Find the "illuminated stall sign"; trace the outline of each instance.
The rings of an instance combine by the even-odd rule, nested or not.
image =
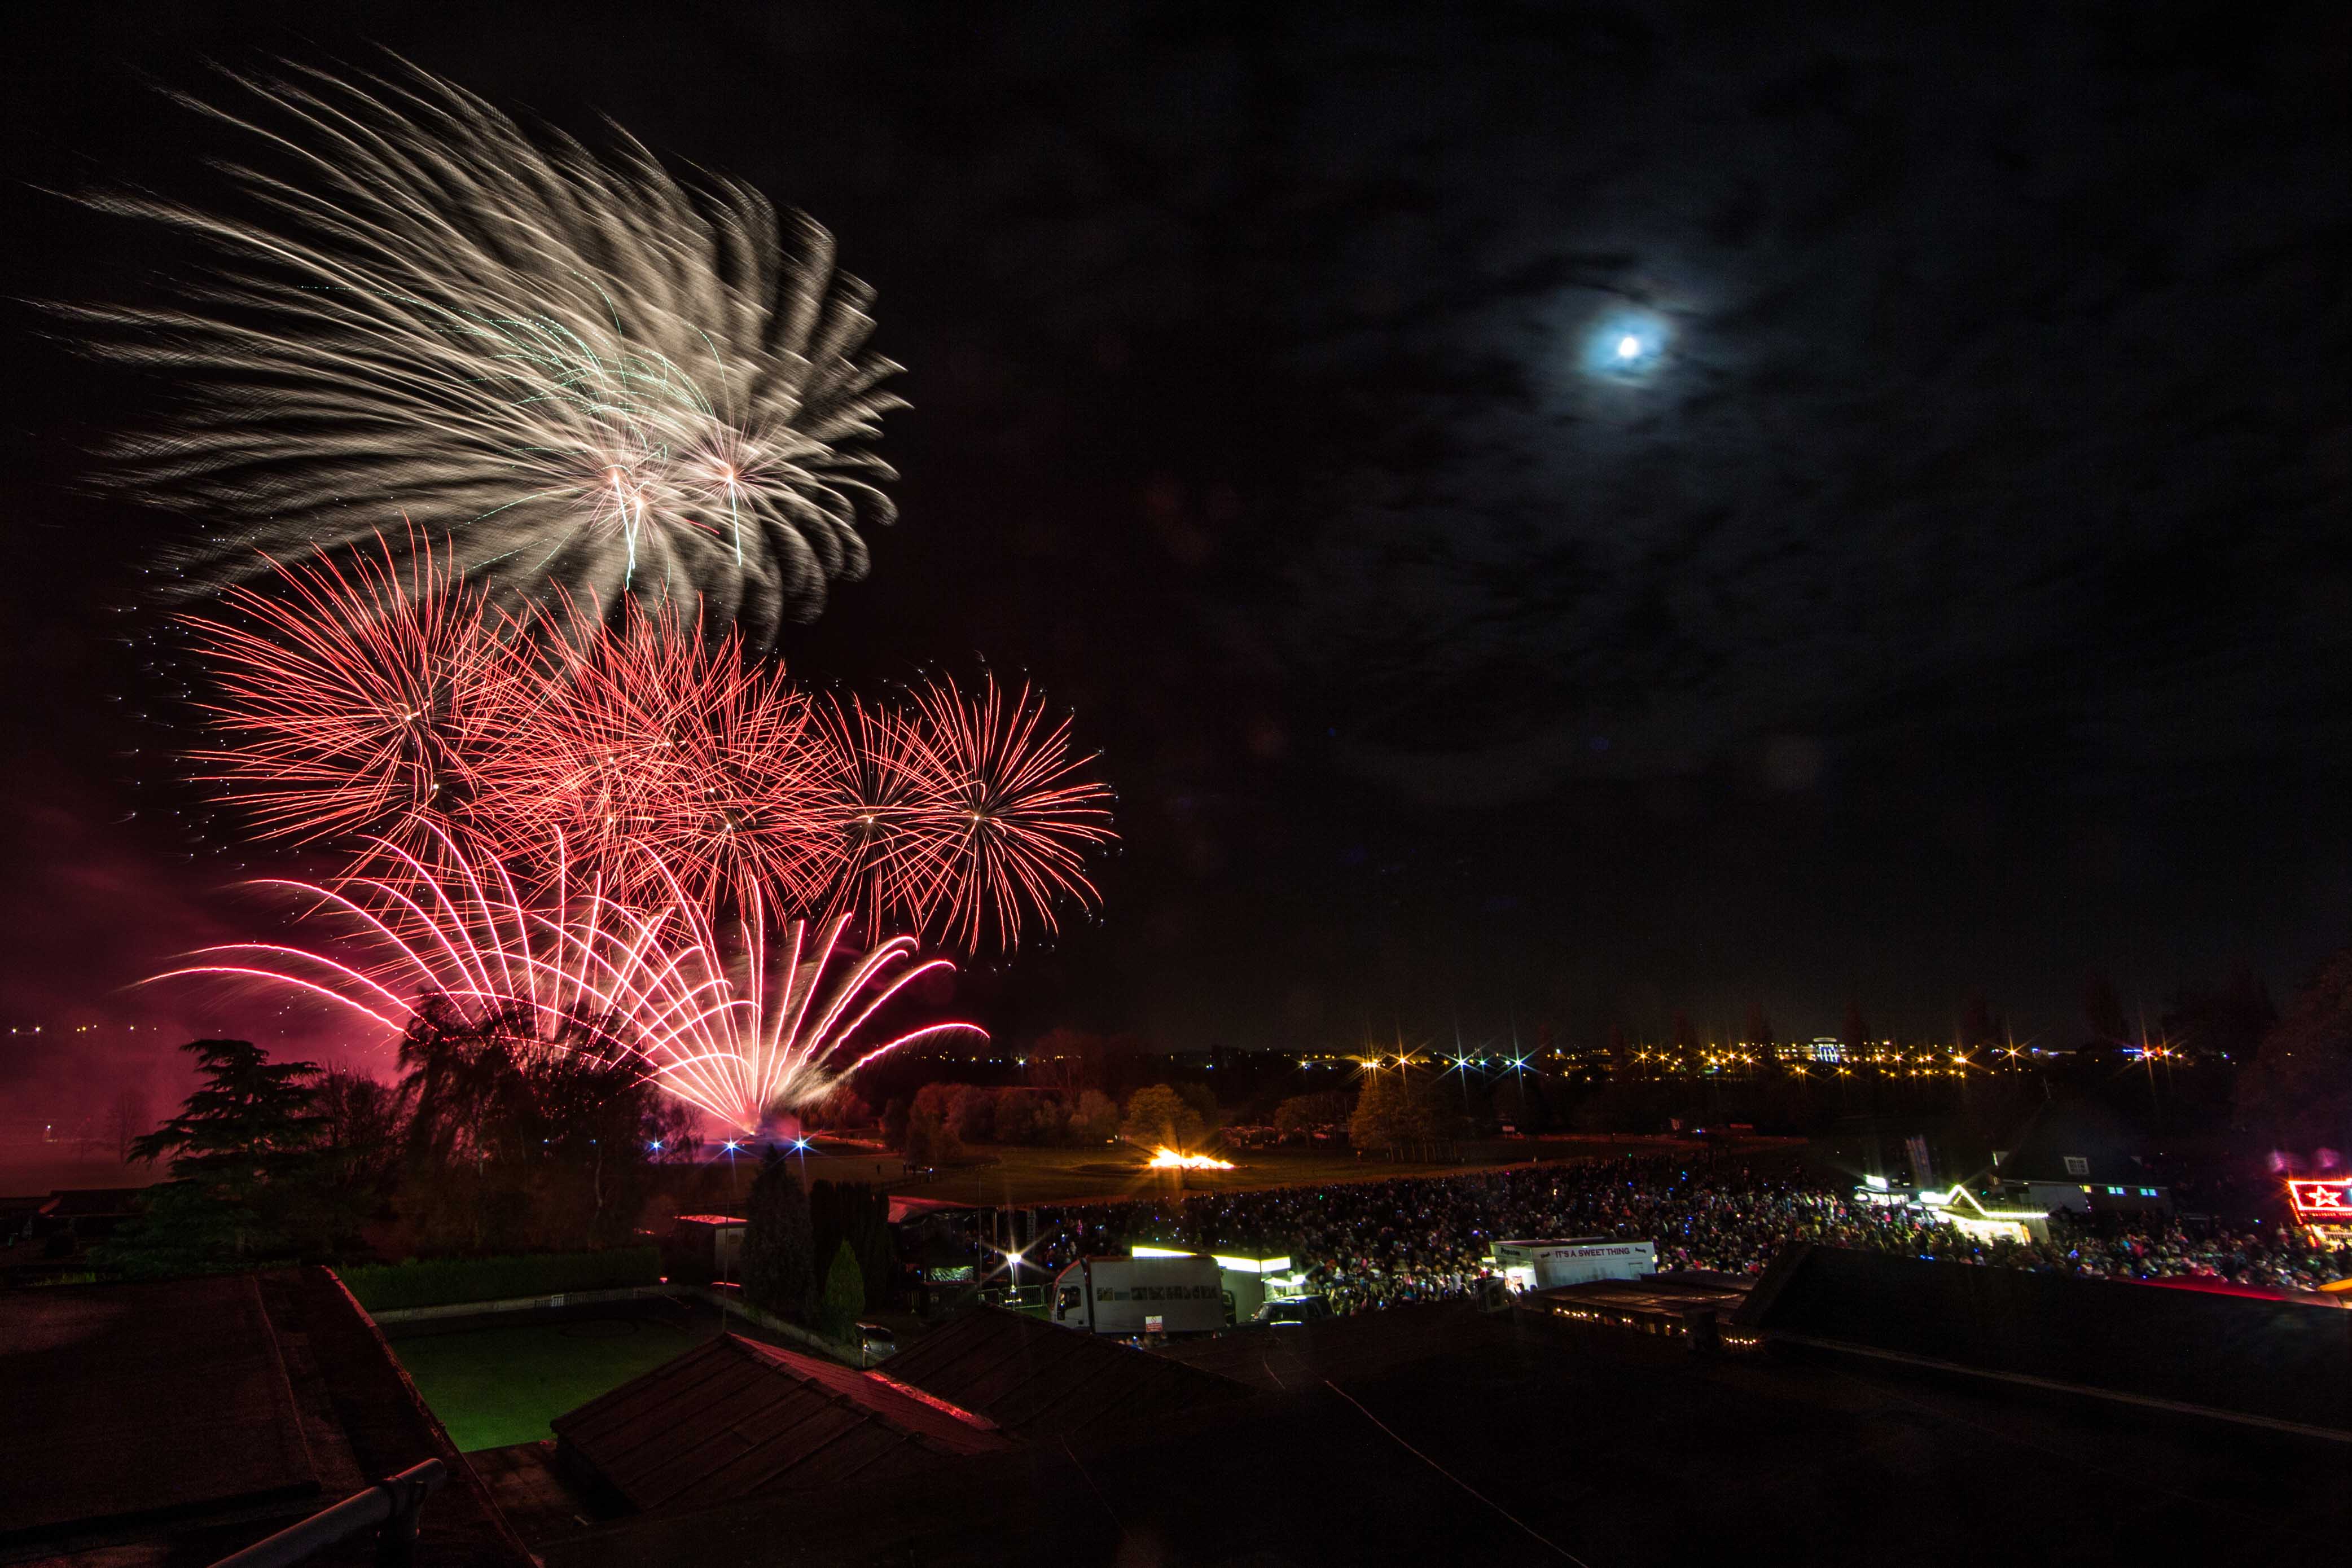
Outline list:
[[[2287,1183],[2290,1204],[2298,1221],[2307,1226],[2352,1227],[2352,1177],[2328,1180],[2290,1179]]]

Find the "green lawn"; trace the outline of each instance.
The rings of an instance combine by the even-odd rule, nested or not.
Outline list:
[[[641,1317],[615,1317],[412,1335],[394,1341],[394,1350],[459,1450],[468,1452],[551,1437],[550,1421],[671,1359],[694,1344],[698,1337],[684,1327]]]

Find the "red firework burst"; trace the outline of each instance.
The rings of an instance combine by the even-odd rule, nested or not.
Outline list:
[[[896,850],[889,885],[895,901],[919,929],[935,929],[971,951],[991,925],[1005,949],[1017,946],[1024,913],[1050,932],[1056,930],[1055,907],[1064,898],[1089,906],[1097,894],[1085,870],[1088,852],[1112,841],[1108,787],[1079,773],[1087,758],[1072,755],[1068,719],[1048,724],[1045,700],[1026,687],[1010,698],[991,676],[970,695],[950,679],[915,691],[898,756],[917,819]]]
[[[382,539],[382,559],[361,554],[343,565],[325,555],[301,566],[278,565],[274,594],[236,588],[225,595],[232,619],[184,618],[216,677],[214,692],[204,704],[221,743],[191,753],[201,779],[220,785],[261,837],[306,841],[377,837],[413,846],[432,825],[464,821],[469,816],[476,763],[518,694],[511,660],[485,626],[479,597],[452,584],[427,541],[413,541],[404,569]]]

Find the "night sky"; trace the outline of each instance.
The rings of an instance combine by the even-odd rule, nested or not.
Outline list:
[[[1103,867],[1104,918],[966,986],[965,1001],[1015,1041],[1056,1023],[1134,1030],[1171,1046],[1349,1044],[1372,1033],[1662,1031],[1675,1007],[1720,1033],[1760,1003],[1782,1033],[1833,1030],[1850,998],[1888,1032],[1943,1034],[1977,988],[2024,1033],[2073,1045],[2085,972],[2101,969],[2153,1018],[2168,992],[2249,958],[2281,993],[2352,935],[2352,422],[2347,14],[2342,6],[1827,6],[1769,24],[1720,5],[1117,6],[1048,7],[566,6],[55,6],[17,26],[5,67],[5,296],[126,298],[195,261],[47,193],[134,183],[204,198],[234,140],[163,102],[157,84],[211,89],[203,63],[368,62],[374,45],[593,141],[607,114],[667,158],[744,178],[835,230],[845,267],[878,287],[877,349],[909,366],[887,436],[903,520],[873,537],[875,570],[782,647],[799,674],[870,685],[926,666],[1027,672],[1068,706],[1118,787],[1124,853]],[[164,388],[80,359],[24,303],[8,306],[5,761],[0,761],[0,1022],[104,1022],[106,1034],[0,1053],[0,1094],[160,1059],[193,1029],[269,1036],[269,1011],[119,989],[191,944],[257,932],[224,885],[257,867],[173,780],[153,680],[126,641],[149,617],[137,570],[184,522],[79,489],[105,437],[151,421]]]

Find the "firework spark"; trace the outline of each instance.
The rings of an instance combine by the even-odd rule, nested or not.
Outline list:
[[[394,507],[451,536],[453,568],[503,606],[543,596],[551,581],[610,607],[627,597],[706,603],[764,648],[783,620],[813,617],[832,581],[862,578],[868,563],[859,525],[891,521],[890,469],[870,448],[884,413],[905,403],[880,386],[898,367],[868,352],[870,289],[835,269],[831,235],[796,217],[789,245],[765,197],[723,178],[686,188],[632,139],[606,161],[560,132],[533,136],[479,98],[410,67],[395,75],[347,80],[298,68],[288,79],[231,78],[263,100],[251,119],[189,99],[189,106],[251,133],[280,168],[228,167],[256,216],[249,222],[156,197],[102,194],[93,204],[188,232],[225,256],[218,277],[187,289],[179,307],[68,307],[66,313],[94,328],[100,352],[164,370],[201,397],[169,436],[126,444],[109,476],[127,491],[161,497],[224,526],[181,563],[193,591],[248,577],[256,549],[281,555],[361,543]]]
[[[915,980],[954,967],[947,958],[919,959],[910,938],[894,938],[856,954],[842,947],[842,916],[813,930],[804,921],[772,928],[756,904],[726,931],[683,895],[656,905],[624,904],[592,888],[528,895],[499,865],[438,834],[430,858],[389,842],[379,845],[381,871],[318,883],[263,882],[301,898],[306,921],[328,924],[335,936],[320,946],[246,942],[205,950],[153,981],[198,977],[229,977],[308,994],[396,1035],[421,1019],[512,1029],[530,1043],[634,1059],[660,1089],[733,1126],[753,1131],[770,1117],[824,1097],[858,1068],[914,1041],[960,1030],[986,1035],[969,1022],[935,1023],[877,1040],[867,1026]]]

